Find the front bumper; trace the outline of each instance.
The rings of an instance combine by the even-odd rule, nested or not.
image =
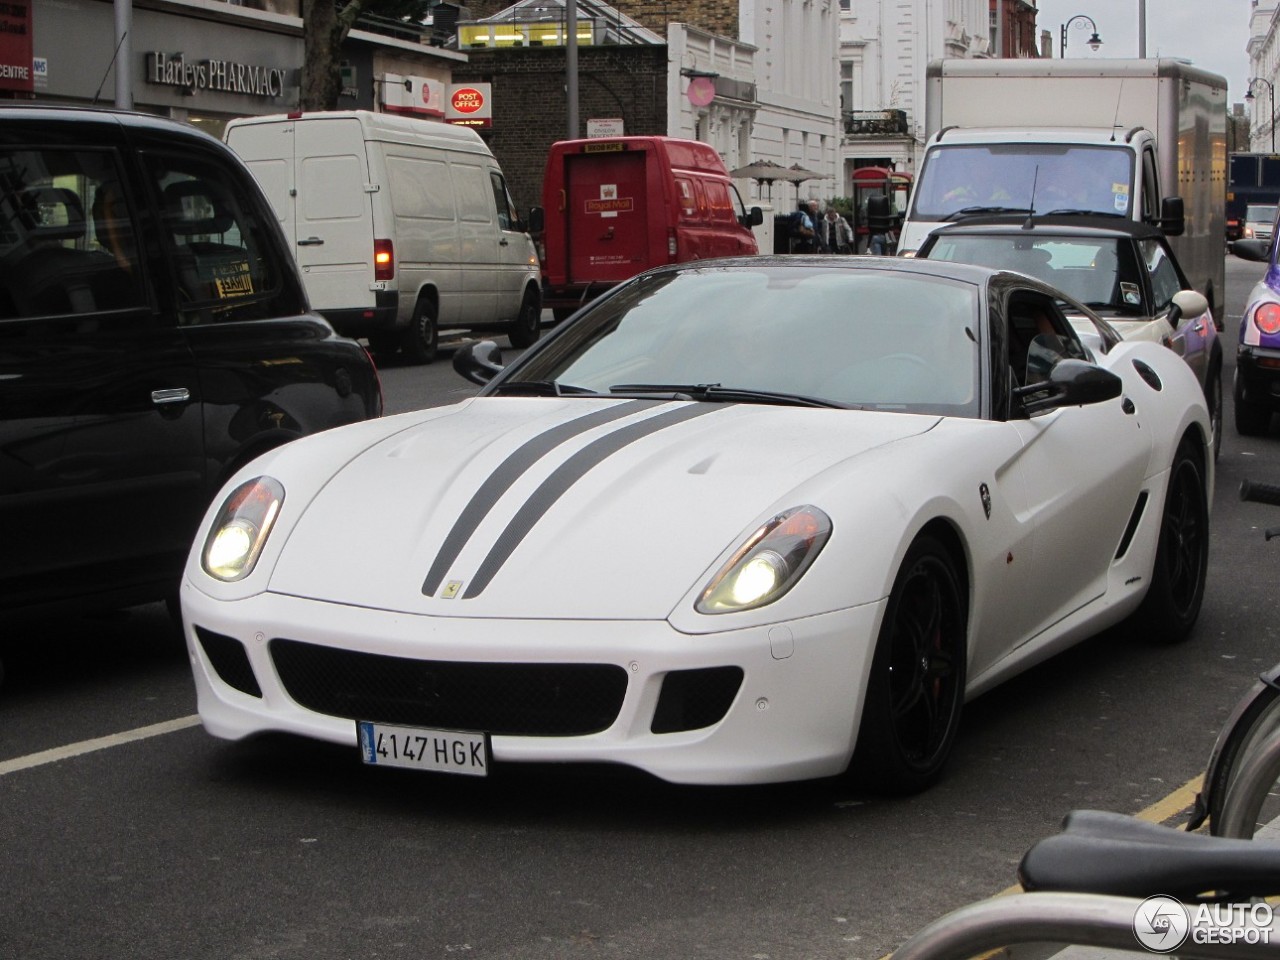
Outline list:
[[[1280,349],[1243,345],[1238,348],[1235,372],[1236,382],[1236,399],[1255,404],[1266,405],[1280,411]]]
[[[681,634],[664,621],[505,620],[429,617],[346,606],[269,593],[233,602],[214,600],[185,580],[182,590],[185,635],[196,685],[199,715],[209,733],[231,740],[275,730],[357,747],[356,719],[390,722],[387,717],[355,715],[373,710],[401,709],[417,696],[433,707],[455,689],[452,677],[459,671],[467,675],[469,696],[465,725],[420,723],[424,726],[489,732],[495,762],[600,762],[625,764],[677,783],[738,784],[799,780],[839,774],[847,766],[855,741],[883,601],[787,623],[695,636]],[[347,696],[348,657],[415,676],[408,688],[396,684],[395,706],[381,707],[367,696]],[[500,732],[522,724],[506,706],[512,697],[511,676],[532,681],[523,689],[537,716],[525,733]],[[301,687],[297,662],[281,656],[287,650],[315,656],[331,668],[310,672]],[[572,683],[597,680],[614,692],[580,688],[566,697]],[[548,712],[561,720],[547,721],[542,705],[552,692],[564,700]],[[562,682],[557,672],[569,666],[577,678]]]

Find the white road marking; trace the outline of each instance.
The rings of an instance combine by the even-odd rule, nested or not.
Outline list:
[[[0,762],[0,776],[6,775],[39,766],[140,740],[175,732],[199,724],[199,716],[192,715],[127,731],[63,746]]]

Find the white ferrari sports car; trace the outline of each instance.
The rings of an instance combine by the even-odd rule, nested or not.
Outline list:
[[[274,730],[351,745],[367,763],[477,776],[515,761],[624,763],[675,783],[734,784],[848,775],[886,793],[919,790],[939,776],[954,741],[963,702],[1049,655],[1125,619],[1160,640],[1177,641],[1193,628],[1204,592],[1213,472],[1210,417],[1195,375],[1175,353],[1155,343],[1121,341],[1104,321],[1083,341],[1062,311],[1090,312],[1032,277],[962,264],[886,258],[758,257],[660,267],[613,289],[506,367],[491,341],[458,350],[454,367],[484,388],[467,401],[332,430],[270,452],[235,475],[209,511],[187,562],[181,596],[201,720],[210,733],[230,740]]]

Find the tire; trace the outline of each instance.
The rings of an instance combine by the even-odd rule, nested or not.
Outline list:
[[[1200,459],[1185,440],[1179,447],[1170,470],[1169,481],[1161,514],[1160,529],[1150,585],[1135,618],[1135,625],[1151,639],[1163,644],[1173,644],[1185,639],[1196,622],[1203,598],[1208,556],[1209,526],[1204,477]]]
[[[1235,422],[1237,433],[1242,436],[1258,436],[1265,435],[1269,430],[1271,418],[1270,408],[1236,398],[1234,402],[1234,408]]]
[[[1220,362],[1213,366],[1204,390],[1207,405],[1209,409],[1210,423],[1212,434],[1212,455],[1215,463],[1219,460],[1221,451],[1224,416],[1223,391]]]
[[[435,306],[429,297],[420,296],[415,305],[414,311],[409,325],[402,335],[401,346],[408,360],[417,364],[431,363],[436,357],[438,346],[438,330]]]
[[[898,572],[888,600],[871,667],[857,742],[848,773],[859,785],[878,793],[900,795],[918,792],[937,780],[950,754],[958,726],[964,698],[966,663],[967,595],[949,551],[937,539],[924,534],[911,545]]]
[[[532,287],[525,291],[518,315],[510,325],[508,332],[509,340],[513,348],[527,348],[537,341],[540,332],[541,318],[541,303],[539,294]]]
[[[1246,709],[1242,712],[1222,742],[1214,748],[1221,751],[1220,759],[1205,776],[1213,775],[1213,782],[1204,784],[1201,795],[1210,797],[1207,815],[1212,835],[1251,839],[1259,825],[1274,819],[1280,806],[1280,794],[1275,794],[1274,782],[1264,791],[1253,791],[1247,797],[1242,794],[1238,782],[1239,773],[1249,765],[1255,754],[1280,728],[1280,688],[1271,683],[1260,682]]]

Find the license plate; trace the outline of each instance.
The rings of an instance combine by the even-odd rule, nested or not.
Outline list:
[[[488,736],[480,733],[426,729],[389,725],[357,720],[357,729],[363,763],[486,777],[489,757]]]

